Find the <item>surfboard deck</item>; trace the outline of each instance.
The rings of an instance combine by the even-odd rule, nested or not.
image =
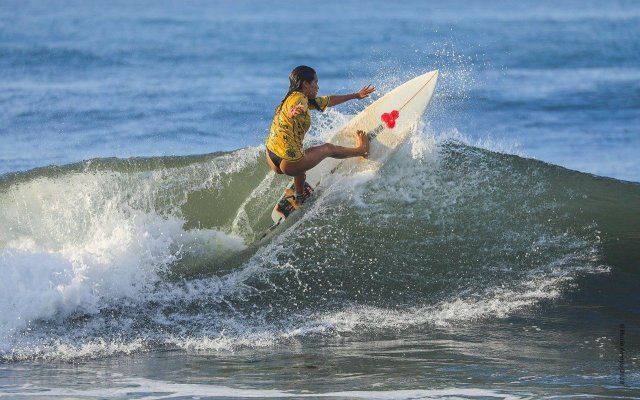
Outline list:
[[[357,157],[342,160],[330,158],[324,160],[314,168],[306,172],[307,176],[306,183],[315,188],[321,188],[324,180],[331,175],[337,173],[352,173],[361,168],[370,170],[379,168],[407,138],[422,117],[430,101],[436,86],[439,70],[434,70],[414,78],[393,89],[375,101],[344,125],[328,142],[343,146],[354,147],[356,143],[356,131],[361,130],[366,132],[370,140],[369,154],[367,158]],[[286,215],[278,209],[278,205],[283,199],[287,202],[287,191],[294,186],[290,185],[273,209],[271,217],[274,223],[268,231],[272,231],[292,214],[297,208],[290,210]]]

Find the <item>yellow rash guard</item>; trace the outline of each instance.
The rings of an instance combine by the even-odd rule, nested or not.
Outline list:
[[[295,91],[290,94],[274,116],[267,142],[267,148],[276,155],[284,160],[293,161],[297,161],[302,158],[304,153],[303,144],[303,139],[311,124],[311,116],[308,108],[317,109],[312,103],[309,103],[307,96],[300,92]],[[302,104],[305,111],[296,117],[290,118],[288,115],[289,110],[298,104]],[[329,103],[329,96],[321,96],[315,98],[316,102],[320,106],[319,111],[324,111]]]

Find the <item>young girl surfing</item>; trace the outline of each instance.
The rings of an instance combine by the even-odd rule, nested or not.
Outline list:
[[[277,173],[294,177],[294,191],[296,208],[303,202],[308,194],[304,192],[306,175],[304,173],[314,167],[327,157],[338,158],[338,159],[368,155],[369,141],[364,131],[357,131],[357,146],[352,148],[340,146],[329,143],[303,149],[303,139],[311,124],[310,109],[322,111],[329,107],[343,103],[349,100],[366,98],[375,91],[375,87],[368,85],[356,93],[344,95],[317,96],[318,88],[318,78],[315,70],[307,66],[298,66],[289,74],[290,86],[287,94],[280,104],[276,109],[266,145],[267,161],[271,169]]]

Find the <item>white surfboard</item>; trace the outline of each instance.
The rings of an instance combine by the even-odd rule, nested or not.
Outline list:
[[[334,173],[349,173],[355,169],[361,168],[374,169],[382,165],[407,138],[421,118],[429,103],[435,88],[439,72],[434,70],[410,80],[399,86],[382,96],[353,118],[330,139],[330,143],[352,147],[356,144],[356,130],[364,130],[370,136],[370,144],[369,157],[366,159],[359,157],[342,160],[328,158],[306,173],[308,183],[316,190],[322,187],[323,179]],[[274,209],[272,216],[273,221],[277,224],[283,220],[283,216]]]

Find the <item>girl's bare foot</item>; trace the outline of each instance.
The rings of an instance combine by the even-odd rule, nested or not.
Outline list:
[[[357,130],[357,148],[361,150],[361,156],[365,158],[367,158],[369,154],[369,139],[365,132],[361,130]]]

